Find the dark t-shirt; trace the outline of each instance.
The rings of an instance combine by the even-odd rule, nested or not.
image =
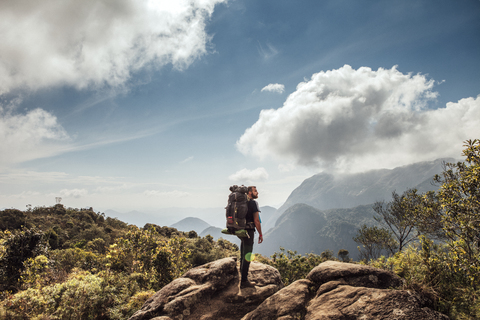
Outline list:
[[[246,222],[254,222],[254,213],[256,212],[260,212],[258,204],[254,199],[250,199],[247,203],[248,209],[246,216]]]

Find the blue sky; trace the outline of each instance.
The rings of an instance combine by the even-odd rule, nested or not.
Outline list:
[[[446,1],[246,1],[234,0],[160,1],[121,0],[71,1],[3,1],[0,5],[0,202],[0,208],[53,205],[58,196],[67,207],[93,207],[98,210],[112,209],[123,212],[134,210],[149,212],[170,207],[216,208],[224,206],[230,184],[256,184],[260,192],[259,204],[278,207],[303,180],[319,172],[356,172],[379,168],[388,168],[444,157],[460,157],[463,140],[480,137],[480,0]]]

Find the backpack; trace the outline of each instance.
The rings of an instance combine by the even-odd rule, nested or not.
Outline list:
[[[245,229],[246,225],[246,217],[248,209],[247,200],[247,193],[248,189],[245,185],[240,186],[234,185],[229,188],[231,192],[228,198],[228,202],[226,208],[226,229],[222,229],[222,233],[236,235],[242,237],[248,237],[248,234]]]

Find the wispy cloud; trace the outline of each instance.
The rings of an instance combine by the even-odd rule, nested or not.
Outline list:
[[[190,193],[176,190],[170,191],[149,190],[148,190],[146,190],[145,192],[144,190],[144,195],[148,197],[161,197],[166,198],[164,197],[175,198],[182,198],[190,196]]]
[[[274,83],[276,84],[270,84],[261,89],[261,92],[268,91],[268,92],[283,93],[285,89],[285,86],[282,84]]]
[[[194,158],[195,157],[191,156],[185,159],[180,162],[182,164],[192,161]]]
[[[269,175],[268,174],[264,167],[259,167],[259,168],[252,170],[251,170],[244,168],[229,176],[229,180],[234,181],[240,183],[246,182],[263,181],[267,180]]]
[[[270,43],[266,43],[266,47],[264,46],[259,42],[258,43],[258,51],[261,56],[265,59],[267,60],[277,55],[278,54],[278,50],[271,44]]]
[[[12,164],[39,158],[46,157],[61,153],[64,149],[70,145],[71,141],[69,136],[61,125],[57,122],[57,118],[50,113],[42,109],[35,109],[23,114],[14,114],[12,110],[7,110],[0,105],[0,169],[4,168]]]
[[[84,189],[63,189],[60,191],[60,195],[61,197],[70,198],[79,198],[88,195],[88,190]]]
[[[395,68],[374,70],[365,67],[355,70],[347,65],[339,69],[315,74],[310,79],[299,84],[296,91],[289,96],[282,107],[278,109],[262,110],[258,120],[253,126],[247,129],[237,142],[237,147],[242,153],[263,159],[272,157],[281,162],[347,171],[362,171],[367,169],[398,166],[418,161],[429,160],[441,157],[457,157],[462,146],[462,141],[480,136],[480,97],[463,99],[456,103],[447,103],[446,107],[433,110],[428,108],[428,103],[436,99],[437,93],[432,90],[435,82],[420,74],[403,74]]]

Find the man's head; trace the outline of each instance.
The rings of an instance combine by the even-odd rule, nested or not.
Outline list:
[[[250,198],[253,199],[257,199],[258,197],[258,192],[256,186],[249,186],[248,189],[248,193],[247,193]]]

